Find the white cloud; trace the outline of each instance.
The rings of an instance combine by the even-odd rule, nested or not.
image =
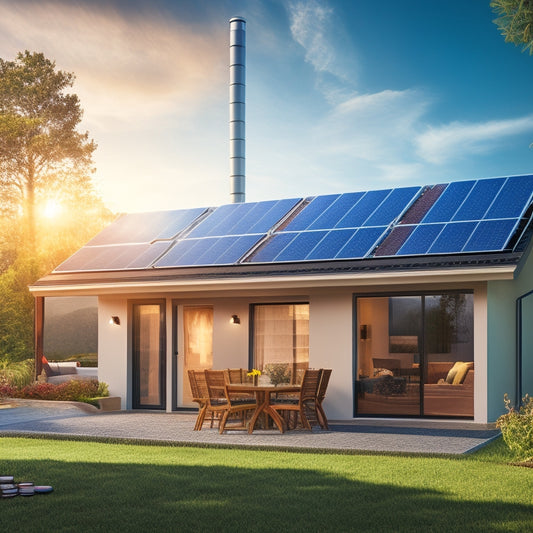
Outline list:
[[[324,71],[331,72],[333,59],[335,55],[334,50],[327,38],[328,26],[332,16],[333,10],[313,0],[304,2],[304,1],[291,2],[288,7],[291,21],[290,27],[293,37],[306,51],[305,59],[318,71]]]
[[[412,139],[416,135],[421,119],[429,104],[427,97],[415,90],[394,91],[386,90],[378,93],[358,95],[354,95],[338,104],[327,118],[320,124],[317,133],[324,139],[324,149],[331,154],[345,154],[357,159],[378,162],[398,160],[402,161],[412,153]]]
[[[170,110],[188,111],[191,105],[198,105],[202,98],[208,98],[213,92],[225,89],[226,75],[226,25],[199,33],[189,24],[181,23],[153,5],[144,10],[120,10],[111,3],[67,2],[59,0],[41,1],[16,1],[6,0],[0,3],[0,55],[9,60],[16,52],[26,49],[44,52],[46,56],[56,61],[58,68],[74,72],[77,77],[75,92],[81,97],[83,107],[94,117],[108,117],[128,121],[163,113]]]
[[[533,114],[524,117],[504,120],[493,120],[476,123],[468,123],[455,121],[439,127],[430,127],[416,138],[416,147],[418,155],[426,161],[435,164],[441,164],[452,159],[474,154],[484,153],[490,150],[505,138],[533,131]]]

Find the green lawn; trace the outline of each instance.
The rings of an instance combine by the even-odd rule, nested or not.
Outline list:
[[[1,500],[0,525],[2,531],[47,532],[151,532],[155,531],[310,532],[335,531],[484,532],[533,531],[533,469],[507,465],[509,455],[500,440],[475,454],[458,458],[373,454],[323,454],[145,445],[8,437],[0,439],[0,475],[14,474],[16,480],[53,485],[52,494]]]

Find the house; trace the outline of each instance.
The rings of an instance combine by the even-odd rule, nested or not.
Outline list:
[[[356,417],[426,417],[467,418],[479,423],[493,422],[502,412],[505,392],[515,400],[533,389],[533,328],[529,327],[533,314],[533,259],[531,252],[533,201],[533,175],[461,181],[432,185],[226,205],[218,207],[123,215],[57,268],[30,287],[36,299],[37,363],[41,360],[43,302],[46,297],[90,295],[98,296],[98,375],[122,401],[122,408],[174,410],[192,406],[186,371],[191,368],[266,368],[272,364],[283,364],[293,379],[307,366],[333,368],[325,406],[329,418],[346,420]]]

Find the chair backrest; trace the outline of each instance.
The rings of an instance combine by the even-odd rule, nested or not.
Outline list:
[[[198,394],[197,398],[206,399],[209,397],[209,394],[204,370],[191,370],[193,371],[188,371],[193,373],[195,384],[197,388]],[[195,396],[193,391],[193,397]]]
[[[227,383],[232,384],[236,384],[243,383],[246,372],[243,368],[229,368],[224,370],[224,375]]]
[[[307,369],[304,374],[302,381],[300,395],[300,400],[302,401],[316,398],[321,374],[321,370],[317,369]]]
[[[225,399],[225,379],[223,370],[205,370],[205,378],[207,386],[208,392],[208,396],[211,401]]]
[[[329,383],[330,377],[333,369],[322,369],[319,387],[318,386],[317,398],[320,402],[323,400],[326,394],[326,390]]]
[[[195,371],[193,370],[188,370],[189,383],[190,385],[191,392],[193,399],[199,399],[200,397],[199,388],[196,380]]]

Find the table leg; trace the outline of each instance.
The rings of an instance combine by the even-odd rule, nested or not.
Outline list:
[[[253,431],[258,418],[262,412],[264,412],[265,408],[268,404],[268,395],[263,391],[254,391],[255,393],[257,406],[249,422],[248,427],[248,432],[250,435]]]

